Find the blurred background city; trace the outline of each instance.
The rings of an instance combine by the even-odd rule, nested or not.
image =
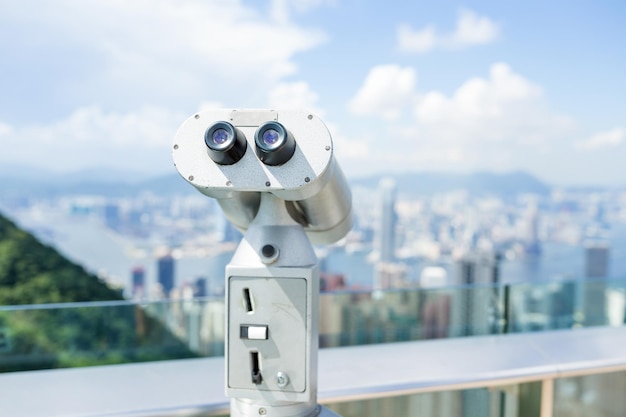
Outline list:
[[[550,186],[523,172],[504,175],[483,173],[463,175],[427,174],[408,174],[380,179],[376,176],[352,181],[355,224],[348,237],[331,247],[317,247],[323,275],[324,291],[351,289],[376,289],[455,286],[459,285],[559,281],[586,278],[622,277],[626,273],[626,191],[619,188],[567,188]],[[68,180],[48,184],[46,193],[33,193],[26,180],[12,191],[3,190],[2,210],[22,226],[122,292],[129,299],[189,298],[194,296],[223,295],[224,269],[242,236],[225,218],[216,202],[201,195],[176,175],[172,175],[138,183],[99,181],[78,183]],[[492,266],[469,281],[462,272],[462,265],[469,262],[475,264],[489,262]]]
[[[61,368],[97,367],[114,375],[123,363],[171,361],[174,370],[184,368],[182,359],[216,361],[224,354],[224,271],[242,235],[227,222],[216,202],[198,193],[175,173],[170,152],[177,126],[196,111],[214,108],[306,109],[322,117],[333,137],[335,155],[351,185],[355,225],[346,237],[332,246],[315,246],[321,269],[320,346],[327,349],[378,344],[382,356],[394,342],[420,343],[455,357],[453,337],[489,346],[515,333],[540,332],[580,364],[577,374],[556,373],[528,378],[537,368],[520,369],[505,386],[493,380],[442,386],[434,378],[406,397],[395,391],[376,399],[330,399],[344,416],[392,415],[455,416],[623,416],[625,408],[626,359],[618,355],[610,367],[585,359],[583,351],[605,360],[621,353],[603,337],[621,337],[626,316],[626,55],[621,53],[626,35],[626,4],[618,2],[366,2],[351,0],[183,1],[26,1],[0,3],[0,302],[0,414],[34,416],[37,401],[4,401],[2,393],[19,386],[18,373],[29,386],[53,379],[61,388],[67,379]],[[149,405],[161,398],[166,416],[177,390],[147,396]],[[590,327],[602,332],[561,347],[560,337],[577,337]],[[76,398],[58,402],[59,416],[81,401]],[[140,383],[129,403],[140,407]],[[492,363],[517,363],[522,353]],[[225,410],[220,406],[195,415],[215,415]],[[122,377],[107,385],[122,390]],[[536,339],[518,339],[523,347]]]

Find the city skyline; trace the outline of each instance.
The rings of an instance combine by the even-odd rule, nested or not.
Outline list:
[[[509,282],[532,280],[561,280],[584,276],[585,244],[609,243],[613,248],[603,267],[610,276],[621,276],[626,270],[623,253],[626,226],[625,192],[557,191],[541,195],[517,194],[514,198],[475,194],[459,190],[440,193],[429,196],[394,196],[393,187],[383,181],[377,190],[360,187],[354,189],[354,228],[345,240],[319,253],[323,273],[342,275],[343,285],[365,287],[400,287],[420,284],[423,279],[432,284],[431,275],[436,271],[438,285],[453,285],[453,262],[473,252],[502,254],[503,280]],[[239,238],[234,236],[217,203],[197,193],[173,196],[139,192],[126,197],[108,198],[101,196],[64,195],[17,200],[3,208],[18,223],[104,279],[126,289],[129,294],[137,292],[149,297],[169,292],[173,287],[192,286],[199,277],[205,277],[211,294],[223,290],[223,269],[228,262]],[[169,252],[177,261],[176,271],[167,273],[167,284],[160,276],[159,257]],[[378,232],[382,226],[390,232],[385,239]],[[143,279],[135,278],[136,268],[141,268]],[[384,245],[386,255],[378,253]],[[160,287],[167,287],[167,292],[158,291]]]
[[[335,140],[338,159],[348,177],[392,171],[508,172],[521,169],[555,185],[625,185],[626,175],[620,168],[626,149],[626,58],[617,52],[626,30],[621,21],[626,6],[617,2],[603,4],[523,2],[506,3],[488,2],[429,4],[369,4],[353,1],[184,2],[161,0],[156,3],[92,2],[86,4],[65,0],[52,5],[34,0],[0,5],[0,50],[5,58],[1,64],[0,139],[6,146],[0,158],[1,164],[73,172],[95,167],[154,175],[173,171],[169,150],[177,127],[198,109],[212,107],[307,108],[324,118]]]

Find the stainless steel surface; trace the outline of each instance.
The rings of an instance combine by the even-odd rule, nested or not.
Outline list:
[[[320,350],[319,381],[319,401],[325,403],[434,391],[501,386],[532,381],[541,381],[572,376],[626,370],[626,328],[601,327],[597,328],[497,336],[475,337],[327,349]],[[61,370],[0,374],[0,415],[16,417],[89,416],[191,416],[198,412],[228,412],[229,406],[223,391],[224,365],[223,357]],[[551,387],[544,385],[544,393]]]

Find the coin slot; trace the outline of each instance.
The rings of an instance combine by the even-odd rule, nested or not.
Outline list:
[[[263,379],[261,374],[259,353],[256,351],[250,351],[250,355],[251,375],[252,383],[256,385],[261,384]]]
[[[244,288],[243,291],[243,295],[244,305],[247,312],[247,313],[251,314],[254,312],[252,299],[249,288]]]

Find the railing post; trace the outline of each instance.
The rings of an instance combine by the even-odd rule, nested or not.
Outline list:
[[[542,379],[541,392],[541,400],[540,417],[553,417],[554,389],[554,379]]]

